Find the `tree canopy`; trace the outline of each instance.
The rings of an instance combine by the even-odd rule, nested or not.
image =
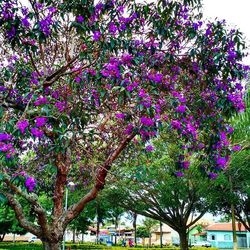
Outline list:
[[[206,174],[213,178],[227,165],[230,149],[226,137],[232,130],[224,119],[236,111],[242,111],[244,107],[241,82],[247,69],[241,62],[244,55],[245,44],[239,31],[234,29],[227,29],[225,21],[202,22],[199,1],[194,0],[176,1],[158,1],[151,3],[138,3],[134,0],[105,0],[96,2],[91,0],[38,1],[29,0],[27,4],[17,0],[0,0],[0,27],[1,51],[0,80],[1,101],[0,116],[0,168],[1,192],[15,212],[21,226],[41,238],[46,249],[57,249],[67,225],[80,214],[88,202],[94,199],[100,190],[104,187],[107,174],[113,163],[132,140],[140,138],[142,143],[157,135],[163,127],[175,135],[177,147],[182,151],[177,175],[183,175],[182,171],[190,154],[200,151],[204,162],[203,167]],[[65,188],[69,182],[74,182],[77,190],[83,190],[81,198],[64,212],[63,204]],[[17,197],[26,199],[36,215],[36,223],[29,221]],[[42,193],[51,198],[52,210],[48,215],[38,199]]]

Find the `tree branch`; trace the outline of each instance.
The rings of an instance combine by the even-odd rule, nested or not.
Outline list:
[[[28,221],[28,220],[25,216],[21,205],[15,198],[12,194],[9,193],[4,191],[5,190],[0,190],[0,194],[1,192],[7,199],[10,205],[14,211],[16,215],[16,217],[22,227],[28,231],[39,237],[41,237],[42,233],[39,227]]]
[[[71,206],[65,213],[62,220],[63,225],[66,225],[71,221],[77,216],[78,216],[88,202],[92,201],[97,195],[99,191],[103,189],[105,184],[105,180],[109,170],[110,169],[112,164],[117,158],[125,147],[129,144],[136,134],[135,133],[131,133],[130,135],[126,137],[107,159],[104,163],[98,170],[97,172],[95,185],[88,194],[83,197],[79,202]]]
[[[41,227],[45,235],[48,235],[48,228],[46,211],[42,208],[40,204],[38,203],[37,198],[31,196],[26,193],[22,192],[22,190],[14,185],[9,179],[5,179],[4,181],[9,188],[16,194],[19,195],[27,200],[33,207],[37,215],[39,224]]]

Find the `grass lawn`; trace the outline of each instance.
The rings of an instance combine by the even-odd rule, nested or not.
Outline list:
[[[138,247],[128,248],[130,247],[122,247],[118,246],[108,247],[104,245],[86,244],[68,244],[67,243],[66,248],[67,250],[69,245],[71,250],[83,250],[81,249],[90,250],[123,250],[134,249],[143,250],[147,250],[150,248],[143,247],[142,246]],[[39,243],[24,243],[18,242],[14,243],[10,242],[8,243],[4,242],[0,242],[0,250],[42,250],[43,248],[41,244]],[[172,247],[170,246],[165,248],[153,247],[149,249],[152,250],[161,250],[159,249],[166,250],[179,250],[179,248],[177,247]],[[192,248],[192,250],[208,250],[208,248],[200,247],[195,247],[197,248]],[[213,248],[209,248],[209,250],[217,250],[219,249]]]

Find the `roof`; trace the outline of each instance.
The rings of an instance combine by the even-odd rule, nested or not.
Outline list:
[[[213,224],[209,226],[204,230],[208,231],[233,231],[232,228],[232,223],[217,223]],[[247,231],[243,224],[241,223],[236,223],[236,231]]]

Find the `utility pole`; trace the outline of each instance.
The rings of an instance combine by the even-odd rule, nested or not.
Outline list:
[[[231,208],[232,222],[233,238],[233,249],[236,250],[238,249],[237,241],[236,228],[235,212],[235,210],[233,202],[231,204]],[[233,186],[232,179],[231,175],[229,175],[230,189],[231,192],[233,192]]]

